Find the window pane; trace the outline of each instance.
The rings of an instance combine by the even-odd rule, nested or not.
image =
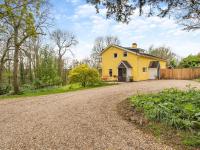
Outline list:
[[[114,53],[114,58],[117,58],[117,53]]]

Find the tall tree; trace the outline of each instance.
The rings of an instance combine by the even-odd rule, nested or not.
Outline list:
[[[131,16],[138,10],[140,15],[147,14],[148,18],[150,16],[155,16],[164,17],[168,16],[172,17],[185,27],[184,29],[191,30],[200,29],[200,1],[198,0],[87,0],[88,3],[93,4],[97,8],[97,12],[99,12],[99,8],[100,6],[104,6],[107,10],[107,16],[108,18],[113,17],[118,21],[127,23],[131,20]]]
[[[13,76],[13,83],[14,93],[17,94],[19,93],[19,83],[18,79],[19,61],[19,55],[21,48],[21,47],[24,43],[29,37],[35,37],[39,34],[42,34],[42,26],[43,28],[45,21],[46,23],[46,18],[47,14],[46,9],[43,8],[45,1],[41,0],[34,1],[32,0],[14,0],[16,1],[10,0],[4,0],[0,2],[1,12],[1,22],[2,22],[6,24],[7,27],[11,29],[12,33],[14,51],[14,55]]]
[[[92,49],[91,60],[93,63],[93,67],[98,67],[101,60],[100,59],[100,54],[104,48],[105,48],[110,45],[114,44],[115,45],[119,45],[120,43],[120,41],[117,36],[106,36],[104,37],[97,37],[94,42],[94,45]]]
[[[181,68],[187,68],[200,67],[200,55],[196,54],[198,55],[190,55],[184,58],[180,61],[179,66]]]
[[[56,56],[52,48],[51,48],[47,45],[46,45],[39,49],[39,56],[40,62],[38,68],[38,76],[36,80],[36,83],[40,83],[39,84],[35,86],[39,88],[41,87],[57,85],[60,83],[60,79],[57,73],[57,67]]]
[[[55,46],[56,44],[56,49],[58,56],[58,74],[61,79],[63,75],[63,65],[64,65],[63,61],[63,57],[66,53],[68,51],[72,53],[73,54],[72,50],[71,52],[71,47],[77,44],[78,42],[74,34],[67,31],[62,31],[59,29],[56,30],[51,33],[51,38],[54,42]]]
[[[156,47],[151,46],[147,52],[152,55],[162,58],[167,60],[167,65],[171,67],[176,67],[178,59],[176,54],[173,52],[172,52],[171,48],[163,46],[155,48]]]

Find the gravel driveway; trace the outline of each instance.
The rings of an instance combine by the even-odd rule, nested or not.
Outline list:
[[[100,150],[104,149],[109,150],[125,149],[129,150],[158,149],[170,149],[172,148],[157,142],[153,137],[143,133],[131,124],[123,120],[116,111],[117,104],[129,96],[139,92],[151,92],[160,90],[164,88],[173,87],[183,88],[189,84],[200,87],[199,83],[191,81],[164,80],[162,81],[148,81],[129,83],[123,83],[119,85],[98,88],[79,91],[60,94],[27,98],[23,98],[12,100],[6,100],[0,101],[0,149],[39,149],[43,150],[48,149],[70,149],[91,150],[95,149]]]

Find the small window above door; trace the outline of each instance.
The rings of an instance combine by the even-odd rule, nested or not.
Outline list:
[[[117,53],[114,53],[114,58],[117,58]]]

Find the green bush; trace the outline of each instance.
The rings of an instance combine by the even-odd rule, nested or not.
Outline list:
[[[179,63],[179,67],[183,68],[187,68],[200,67],[200,56],[198,55],[189,55],[189,56],[181,60],[180,65]]]
[[[3,95],[9,93],[11,89],[11,86],[7,85],[1,85],[0,88],[0,95]]]
[[[60,85],[61,83],[61,79],[58,75],[57,70],[57,62],[55,57],[51,51],[47,51],[49,50],[45,48],[41,50],[40,59],[40,64],[37,69],[37,74],[36,78],[34,82],[35,88],[42,88],[50,86]]]
[[[83,64],[81,65],[80,65],[76,67],[69,72],[69,79],[71,83],[81,83],[81,84],[83,87],[95,85],[95,84],[99,83],[100,79],[99,81],[99,74],[97,70],[93,68],[91,68],[87,65]]]
[[[200,132],[200,91],[198,90],[193,89],[189,88],[187,91],[183,91],[176,89],[167,89],[157,94],[151,94],[132,96],[131,101],[136,108],[144,110],[143,111],[147,118],[154,121],[163,122],[177,129],[183,129],[196,131]]]

